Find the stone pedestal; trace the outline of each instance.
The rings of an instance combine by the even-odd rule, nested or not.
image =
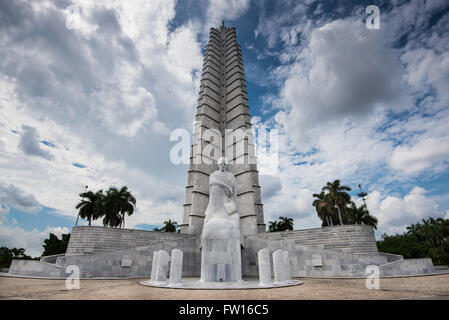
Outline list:
[[[169,255],[165,250],[159,250],[158,252],[155,277],[155,282],[160,283],[166,282],[167,280],[168,269]]]
[[[182,277],[182,269],[183,257],[183,253],[181,250],[177,249],[173,249],[171,255],[170,275],[170,279],[169,280],[170,285],[179,285],[181,281]]]
[[[151,270],[151,274],[150,278],[152,282],[155,282],[156,280],[156,273],[158,261],[159,255],[159,250],[157,250],[153,252],[152,266]]]
[[[270,262],[269,249],[265,248],[258,251],[258,255],[259,285],[262,286],[272,286],[271,271]]]
[[[283,250],[279,249],[275,251],[274,251],[272,255],[273,257],[273,266],[275,283],[282,283],[284,280],[284,272],[285,274],[284,265],[284,261]]]
[[[291,281],[291,274],[289,256],[288,251],[279,249],[273,253],[273,264],[275,279],[275,284],[287,283]]]
[[[289,254],[287,250],[283,251],[284,264],[285,272],[285,276],[284,281],[288,282],[291,281],[291,272],[290,263]]]

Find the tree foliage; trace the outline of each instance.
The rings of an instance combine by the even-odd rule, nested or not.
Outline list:
[[[402,255],[406,258],[422,258],[431,257],[435,265],[449,264],[449,219],[437,218],[438,219],[430,218],[426,220],[424,218],[421,223],[418,222],[407,227],[407,231],[401,234],[390,235],[384,234],[381,240],[377,242],[379,251],[389,253]]]
[[[153,231],[162,232],[179,232],[179,227],[176,221],[171,221],[171,219],[166,220],[168,221],[164,221],[164,225],[160,228],[154,228]]]
[[[293,230],[294,220],[291,218],[280,216],[278,221],[269,221],[268,224],[268,232],[276,232],[280,231]]]
[[[313,194],[314,199],[313,204],[315,208],[318,216],[322,222],[322,227],[333,226],[338,223],[339,225],[350,224],[360,224],[369,225],[376,229],[378,222],[377,218],[371,215],[365,205],[358,207],[352,200],[347,191],[351,191],[350,187],[341,184],[340,180],[337,179],[332,182],[328,182],[322,189],[320,193]]]
[[[10,249],[6,247],[0,247],[0,267],[3,268],[7,268],[11,265],[12,259],[20,259],[29,260],[34,259],[30,256],[25,254],[25,249],[23,248],[14,248]]]
[[[52,233],[50,233],[48,238],[44,240],[44,244],[43,245],[44,251],[42,255],[42,256],[46,256],[65,253],[70,239],[70,234],[63,234],[60,239],[55,235]]]
[[[119,189],[115,187],[111,187],[104,193],[102,189],[94,193],[91,191],[79,194],[83,201],[77,204],[76,209],[79,209],[80,217],[87,219],[90,226],[92,220],[102,219],[103,225],[111,227],[125,227],[125,216],[133,215],[136,204],[136,198],[131,193],[125,185]]]

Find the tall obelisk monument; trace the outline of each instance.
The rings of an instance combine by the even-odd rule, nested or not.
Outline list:
[[[203,227],[204,215],[209,199],[209,175],[218,168],[216,160],[224,155],[230,163],[227,168],[235,175],[236,182],[237,205],[240,219],[241,236],[265,231],[264,219],[254,145],[251,133],[250,113],[248,104],[241,50],[236,38],[235,28],[229,28],[223,24],[218,28],[211,28],[209,42],[206,47],[196,116],[194,128],[194,133],[184,208],[183,221],[181,225],[181,233],[194,234],[200,234]],[[231,134],[244,131],[250,133],[246,135]],[[219,134],[220,138],[215,135],[211,138],[211,131]]]

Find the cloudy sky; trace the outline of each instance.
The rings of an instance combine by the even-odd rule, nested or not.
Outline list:
[[[368,209],[380,220],[377,234],[403,232],[406,225],[428,217],[449,217],[449,125],[449,4],[447,0],[415,1],[333,1],[211,0],[73,1],[65,0],[43,1],[0,0],[0,246],[24,247],[29,254],[40,255],[42,242],[51,231],[57,234],[70,232],[78,214],[74,208],[86,184],[92,190],[127,184],[138,199],[137,212],[127,220],[127,227],[149,229],[169,218],[181,222],[187,167],[170,163],[170,132],[177,128],[191,129],[198,94],[201,65],[209,28],[225,20],[227,25],[236,27],[242,50],[253,122],[279,130],[279,168],[277,174],[260,176],[266,222],[283,215],[294,218],[296,229],[319,227],[320,223],[312,206],[312,197],[326,182],[337,178],[355,190],[360,182],[368,192]],[[372,3],[380,7],[380,30],[367,29],[365,8]],[[79,12],[79,26],[72,22],[77,7]]]

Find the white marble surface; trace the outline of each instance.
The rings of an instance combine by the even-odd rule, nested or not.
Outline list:
[[[201,282],[215,281],[218,282],[234,282],[242,280],[241,252],[241,238],[239,220],[240,220],[236,202],[235,185],[235,177],[231,172],[227,171],[223,157],[219,161],[220,169],[211,174],[209,180],[209,200],[207,208],[205,212],[205,219],[201,239],[202,250],[201,257]]]
[[[275,251],[274,251],[272,255],[273,257],[273,264],[274,276],[275,284],[282,283],[284,282],[285,278],[285,273],[284,254],[283,250],[279,249]]]
[[[270,262],[269,249],[265,248],[258,251],[258,259],[259,281],[259,285],[262,286],[272,286],[271,269]]]
[[[153,252],[152,264],[150,280],[154,282],[155,280],[156,282],[156,273],[158,261],[159,255],[159,250],[157,250]]]
[[[290,281],[291,279],[291,274],[290,261],[289,254],[287,250],[284,250],[283,252],[285,276],[284,279],[284,281]]]
[[[168,252],[164,250],[159,250],[158,253],[155,278],[155,283],[163,283],[167,281],[168,268],[169,256]]]
[[[175,285],[181,282],[182,276],[182,274],[183,252],[181,250],[177,249],[173,249],[171,255],[170,273],[170,277],[169,281],[171,285]]]
[[[270,286],[260,286],[259,281],[256,279],[246,280],[238,282],[203,282],[199,281],[199,278],[189,278],[185,279],[182,279],[182,281],[176,285],[154,283],[148,280],[142,281],[138,283],[141,285],[146,286],[163,288],[182,289],[193,289],[216,290],[223,290],[230,289],[228,290],[249,289],[262,289],[284,287],[297,285],[301,285],[303,283],[298,280],[292,280],[288,282],[279,283],[277,284],[275,283]]]

